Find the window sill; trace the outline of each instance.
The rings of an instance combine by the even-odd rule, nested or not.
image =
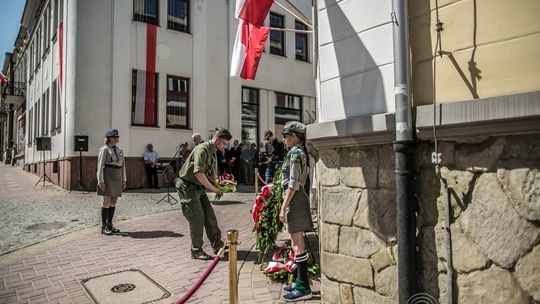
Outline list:
[[[166,129],[179,130],[192,131],[192,129],[188,127],[179,127],[171,126],[167,126]]]
[[[169,27],[167,27],[167,30],[175,33],[188,35],[188,36],[192,37],[193,35],[194,34],[190,31],[185,31],[179,30]]]
[[[161,27],[159,23],[157,22],[149,21],[145,21],[137,19],[134,18],[133,20],[132,18],[132,22],[140,22],[145,23],[152,24],[158,27]]]
[[[297,59],[294,59],[299,62],[300,62],[308,64],[312,64],[313,63],[308,60],[304,60],[295,58]]]
[[[161,127],[158,125],[153,126],[149,125],[135,124],[131,124],[131,127],[135,127],[148,128],[153,128],[158,129]]]
[[[280,58],[285,59],[289,58],[285,55],[282,55],[269,52],[269,56],[270,55]]]

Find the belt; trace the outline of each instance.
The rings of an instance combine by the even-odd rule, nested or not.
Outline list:
[[[109,164],[106,164],[103,166],[111,168],[120,169],[123,167],[121,166]]]
[[[200,185],[197,184],[187,180],[183,178],[181,178],[184,183],[189,186],[193,186],[197,188],[195,189],[204,189],[204,186]]]

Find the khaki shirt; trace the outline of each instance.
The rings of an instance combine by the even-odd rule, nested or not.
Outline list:
[[[205,142],[196,146],[190,154],[186,160],[179,173],[180,178],[181,178],[197,185],[202,185],[197,179],[194,174],[200,172],[204,173],[206,176],[211,177],[215,175],[217,163],[216,158],[216,151],[214,146],[212,142]]]
[[[123,181],[127,181],[126,175],[125,164],[123,150],[116,146],[116,154],[112,145],[103,145],[100,149],[98,153],[98,160],[97,177],[98,183],[104,183],[104,169],[105,165],[111,165],[115,166],[122,167],[123,173]]]
[[[289,188],[297,191],[302,189],[306,182],[309,171],[307,164],[307,157],[300,144],[293,146],[288,153],[282,165],[281,170],[281,186],[284,191]]]

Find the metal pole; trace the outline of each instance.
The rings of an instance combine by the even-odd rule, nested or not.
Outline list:
[[[397,220],[398,266],[399,304],[406,304],[408,299],[415,294],[415,278],[414,273],[416,240],[415,235],[415,215],[411,190],[412,180],[412,166],[414,146],[411,107],[409,100],[409,76],[408,64],[409,60],[408,41],[407,0],[392,0],[393,10],[392,14],[393,24],[393,32],[395,96],[395,120],[396,140],[394,145],[396,168],[396,198]]]
[[[237,260],[237,243],[239,234],[238,230],[228,230],[227,234],[229,246],[229,304],[238,304],[238,295]]]

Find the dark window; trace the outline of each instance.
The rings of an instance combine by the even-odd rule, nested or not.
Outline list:
[[[167,93],[166,116],[166,127],[171,128],[189,128],[189,79],[175,76],[167,76]]]
[[[258,137],[259,133],[259,90],[251,88],[243,87],[242,90],[242,141],[247,142],[258,143],[259,141]]]
[[[156,24],[157,26],[159,23],[159,13],[158,0],[133,0],[134,10],[134,15],[133,20]]]
[[[167,24],[169,29],[177,30],[178,31],[190,33],[190,28],[189,26],[190,22],[190,5],[189,0],[168,0],[168,15]]]
[[[275,116],[275,126],[276,134],[281,134],[281,133],[286,122],[291,121],[303,121],[303,110],[302,98],[301,96],[293,95],[282,93],[275,93],[276,97]]]
[[[305,33],[297,33],[295,34],[296,46],[295,50],[296,58],[297,60],[308,61],[308,41],[307,34]],[[300,30],[307,30],[307,29],[306,25],[297,21],[295,23],[295,29]]]
[[[138,70],[132,70],[132,125],[158,127],[158,107],[157,103],[158,97],[158,74],[147,73],[146,71]],[[147,77],[154,78],[147,81]]]
[[[272,30],[270,33],[270,53],[282,56],[285,56],[285,40],[284,31]],[[284,16],[279,15],[274,13],[270,13],[270,27],[280,28],[284,28]]]

